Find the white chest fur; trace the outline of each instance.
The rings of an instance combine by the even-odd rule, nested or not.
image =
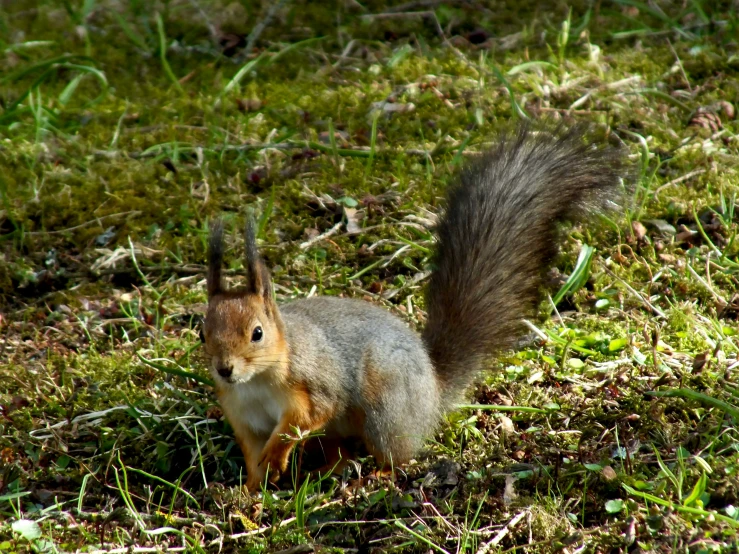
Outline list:
[[[227,417],[233,426],[246,425],[257,435],[269,436],[281,418],[286,408],[285,403],[285,395],[274,385],[263,379],[256,377],[245,383],[232,385],[219,391],[219,399]]]

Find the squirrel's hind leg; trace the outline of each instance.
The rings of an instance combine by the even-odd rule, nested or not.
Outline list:
[[[336,475],[341,475],[344,469],[348,464],[350,460],[356,457],[354,446],[347,443],[346,439],[338,437],[334,438],[317,437],[307,446],[304,454],[312,458],[318,463],[324,462],[314,471],[321,475],[326,475],[330,473]]]
[[[363,439],[369,453],[374,456],[379,468],[388,469],[406,464],[421,448],[425,440],[434,430],[438,422],[440,414],[438,388],[431,363],[423,349],[393,349],[389,351],[385,348],[365,358],[362,377],[361,400],[365,413]]]

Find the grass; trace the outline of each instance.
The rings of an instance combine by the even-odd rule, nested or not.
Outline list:
[[[736,552],[739,524],[739,399],[737,347],[737,124],[734,118],[739,60],[735,37],[738,21],[730,2],[596,2],[436,3],[423,7],[344,1],[317,8],[296,0],[273,10],[256,2],[37,2],[7,3],[0,15],[0,435],[0,554],[19,552],[287,551],[462,552]],[[374,467],[364,458],[341,479],[306,476],[297,457],[290,481],[252,497],[243,490],[244,464],[213,395],[199,348],[198,329],[205,302],[204,265],[207,223],[215,214],[225,214],[228,242],[238,253],[239,231],[248,211],[259,221],[259,238],[281,301],[312,294],[356,296],[385,306],[418,327],[424,322],[422,290],[433,248],[431,229],[444,189],[458,167],[510,119],[547,116],[606,124],[628,147],[639,170],[622,214],[570,232],[555,266],[548,298],[518,350],[493,361],[465,407],[450,415],[416,461],[399,471],[397,482],[357,482]],[[234,253],[226,274],[237,281],[243,266]]]

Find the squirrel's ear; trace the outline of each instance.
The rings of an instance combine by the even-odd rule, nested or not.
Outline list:
[[[247,220],[245,231],[245,266],[247,270],[247,290],[251,293],[263,296],[266,305],[272,304],[272,294],[271,277],[269,271],[260,256],[256,245],[255,226],[253,219],[250,216]]]
[[[208,297],[210,298],[222,291],[222,278],[223,250],[223,223],[219,218],[210,224],[210,230],[208,260],[207,283],[207,287]]]

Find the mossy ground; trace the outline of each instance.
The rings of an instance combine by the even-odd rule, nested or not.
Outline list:
[[[419,552],[735,552],[739,525],[739,405],[737,346],[737,125],[734,112],[739,91],[739,23],[732,2],[479,2],[388,4],[380,2],[282,2],[272,14],[269,3],[99,1],[59,2],[0,3],[0,307],[0,552],[193,550]],[[551,310],[547,301],[521,350],[498,359],[474,394],[476,403],[511,406],[512,411],[464,408],[451,416],[423,453],[391,482],[356,484],[373,466],[369,458],[342,479],[299,479],[253,497],[241,490],[243,463],[207,383],[171,373],[179,368],[206,379],[197,328],[206,300],[203,267],[207,223],[216,214],[226,213],[231,278],[241,272],[239,231],[248,210],[259,218],[261,244],[281,301],[309,294],[353,295],[387,306],[415,325],[423,324],[423,278],[432,244],[431,219],[455,170],[503,125],[522,114],[604,124],[628,146],[638,169],[623,214],[569,233],[549,289],[554,298],[565,276],[582,271],[583,280]],[[259,21],[267,23],[250,53],[243,50]],[[577,261],[586,244],[596,249],[588,266]],[[343,222],[331,236],[305,244]]]

